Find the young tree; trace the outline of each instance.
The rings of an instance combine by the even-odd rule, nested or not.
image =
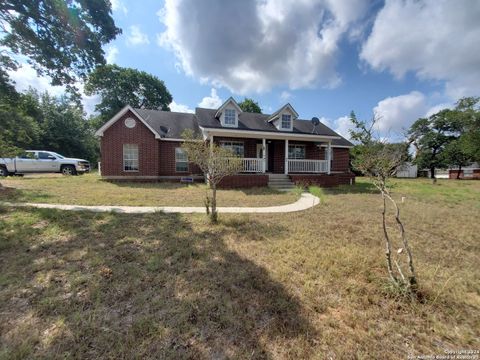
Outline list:
[[[18,65],[18,56],[25,56],[41,76],[45,74],[51,77],[53,85],[72,85],[79,79],[83,79],[94,67],[105,63],[103,46],[114,39],[121,33],[121,29],[117,28],[111,15],[111,5],[109,1],[68,1],[46,0],[27,1],[15,0],[2,0],[0,4],[0,64],[6,68],[15,69]]]
[[[417,289],[417,280],[413,262],[413,258],[403,223],[400,218],[400,208],[392,196],[388,183],[389,178],[393,177],[399,167],[405,162],[408,145],[406,142],[403,147],[396,144],[389,144],[374,138],[373,131],[376,120],[374,117],[370,124],[356,119],[356,117],[350,117],[355,129],[350,131],[352,139],[358,143],[356,156],[354,160],[354,166],[365,175],[369,177],[373,184],[380,192],[383,202],[382,221],[382,225],[386,249],[385,253],[388,273],[393,284],[410,295],[414,295]],[[395,220],[398,227],[401,245],[396,252],[391,251],[394,245],[394,238],[389,231],[387,224],[387,200],[393,207]]]
[[[101,95],[101,102],[96,105],[96,110],[100,112],[103,123],[107,121],[126,105],[130,105],[137,108],[158,109],[166,111],[170,111],[169,105],[172,101],[172,97],[165,85],[163,81],[159,79],[155,76],[139,70],[128,68],[123,68],[116,65],[108,65],[97,67],[88,77],[85,87],[85,93],[88,95]]]
[[[208,182],[211,195],[207,191],[205,202],[206,208],[212,223],[218,222],[217,203],[217,186],[224,177],[236,174],[241,170],[242,163],[240,158],[235,157],[234,153],[228,149],[221,147],[216,144],[204,141],[201,137],[196,137],[191,131],[185,131],[183,135],[184,141],[182,147],[186,153],[189,161],[195,164],[200,168]]]
[[[257,102],[250,98],[244,98],[244,100],[238,104],[242,111],[254,113],[262,113],[262,111],[258,103],[259,102]]]

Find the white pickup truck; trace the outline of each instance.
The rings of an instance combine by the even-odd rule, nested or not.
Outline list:
[[[27,150],[22,154],[14,158],[0,158],[0,176],[17,175],[21,175],[29,173],[61,173],[65,175],[73,175],[82,174],[90,171],[90,163],[86,160],[82,159],[70,158],[65,157],[57,153],[49,151]]]

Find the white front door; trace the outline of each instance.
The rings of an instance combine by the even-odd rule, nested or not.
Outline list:
[[[257,144],[257,158],[263,159],[263,148],[262,144]],[[268,145],[266,145],[265,150],[265,171],[268,171]]]

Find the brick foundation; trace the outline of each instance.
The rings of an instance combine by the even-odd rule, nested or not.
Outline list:
[[[230,176],[223,178],[219,185],[220,188],[241,188],[260,187],[267,186],[269,178],[268,175],[261,174],[250,174],[246,175],[240,174],[236,175]]]
[[[305,186],[313,185],[317,185],[321,187],[332,187],[340,185],[350,185],[350,183],[355,184],[355,175],[352,173],[338,173],[336,174],[291,174],[289,175],[291,179],[296,185]]]

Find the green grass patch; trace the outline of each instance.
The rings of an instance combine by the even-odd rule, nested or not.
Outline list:
[[[8,188],[0,193],[0,201],[71,204],[80,205],[115,205],[148,206],[203,206],[207,188],[205,184],[153,183],[108,182],[102,180],[96,173],[79,176],[45,175],[31,175],[23,177],[11,177],[4,179],[0,179],[3,185]],[[223,190],[217,192],[219,206],[267,206],[288,204],[294,202],[299,198],[295,192],[279,192],[267,187],[258,188]]]
[[[441,354],[446,349],[478,349],[480,334],[480,291],[478,197],[479,182],[455,181],[454,202],[442,185],[431,188],[421,179],[417,190],[415,182],[394,180],[394,195],[407,197],[399,206],[414,256],[423,302],[410,302],[400,298],[388,286],[380,219],[381,198],[362,178],[356,186],[333,189],[309,188],[312,193],[327,201],[307,211],[287,214],[221,214],[218,226],[212,226],[204,215],[156,214],[139,215],[3,208],[0,216],[0,358],[170,358],[181,359],[240,358],[296,359],[325,358],[405,358],[409,355]],[[396,224],[392,221],[387,225],[393,230]]]

